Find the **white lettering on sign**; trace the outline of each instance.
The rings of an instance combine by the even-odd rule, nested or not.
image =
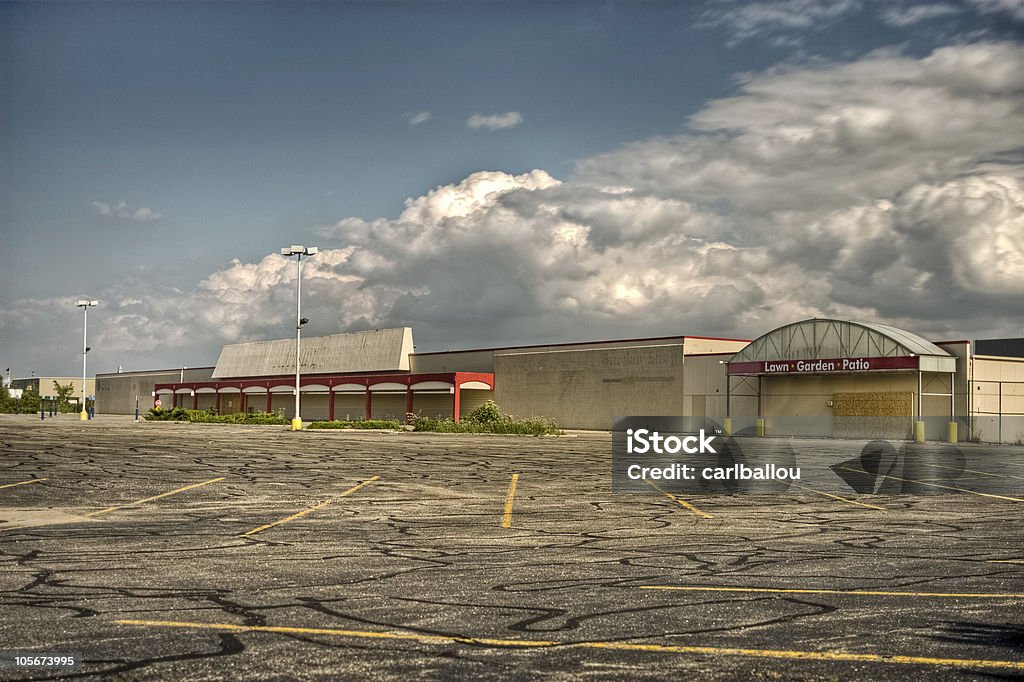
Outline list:
[[[811,361],[800,360],[793,362],[764,362],[764,373],[789,373],[793,372],[810,373],[844,371],[862,371],[871,369],[871,363],[866,359],[853,359],[846,358],[839,360],[821,360]]]

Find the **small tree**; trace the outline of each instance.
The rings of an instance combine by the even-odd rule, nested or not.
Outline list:
[[[33,387],[29,387],[23,390],[22,396],[19,402],[19,407],[18,411],[23,414],[31,414],[40,410],[40,399],[38,391]]]
[[[64,406],[70,404],[70,398],[74,391],[73,382],[63,386],[54,379],[54,388],[57,400],[58,406]]]
[[[16,408],[15,400],[11,397],[7,387],[5,386],[0,386],[0,413],[11,413],[15,412]]]

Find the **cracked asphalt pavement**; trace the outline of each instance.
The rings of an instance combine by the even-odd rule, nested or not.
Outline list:
[[[0,431],[0,680],[46,680],[112,677],[144,680],[429,679],[663,680],[672,676],[700,679],[826,680],[981,679],[1024,677],[1024,502],[965,494],[859,496],[856,502],[803,490],[772,497],[611,492],[610,433],[579,433],[557,438],[370,432],[289,432],[280,427],[133,423],[129,417],[103,416],[84,424],[72,415],[45,420],[2,414]],[[15,666],[13,655],[75,654],[83,660],[72,668]],[[1007,446],[995,452],[1003,466],[990,475],[1024,477],[1024,449]],[[813,444],[838,460],[856,455],[855,444],[824,439]]]

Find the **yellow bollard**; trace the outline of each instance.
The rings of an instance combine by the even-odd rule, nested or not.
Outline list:
[[[723,422],[723,435],[726,437],[731,437],[733,433],[733,421],[731,417],[726,417]]]
[[[87,411],[83,410],[80,414],[80,421],[84,421],[88,420],[88,415]]]
[[[756,418],[756,437],[765,437],[765,418]]]
[[[948,423],[948,443],[954,444],[958,442],[958,426],[957,422],[953,421]]]
[[[302,430],[302,420],[299,418],[295,418],[291,420],[292,431]]]
[[[914,421],[914,439],[916,443],[921,444],[925,442],[925,425],[924,421]]]

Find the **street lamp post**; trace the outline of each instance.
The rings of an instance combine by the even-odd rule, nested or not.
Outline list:
[[[309,320],[301,317],[301,275],[302,255],[313,256],[318,253],[318,247],[306,247],[302,245],[293,245],[281,249],[281,254],[286,257],[297,256],[296,320],[295,382],[295,412],[292,421],[292,430],[302,430],[302,420],[300,414],[300,362],[301,328]]]
[[[76,302],[76,306],[83,308],[83,372],[82,377],[83,381],[82,386],[82,409],[80,413],[80,420],[88,420],[88,415],[86,402],[87,400],[86,380],[87,374],[87,354],[90,349],[87,344],[87,312],[89,307],[94,307],[98,305],[98,301],[82,299]]]

